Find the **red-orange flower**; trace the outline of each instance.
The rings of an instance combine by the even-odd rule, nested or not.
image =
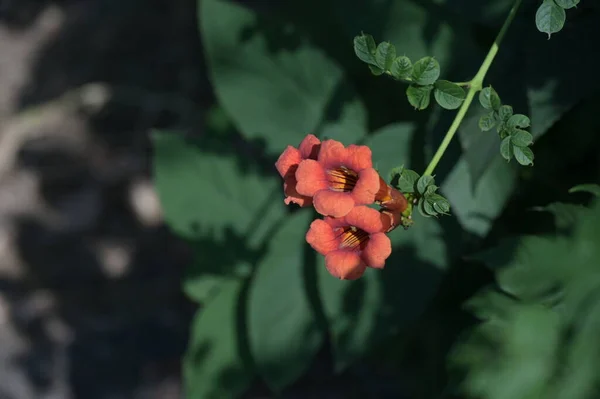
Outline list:
[[[296,189],[297,182],[295,174],[299,164],[302,160],[309,159],[316,160],[318,155],[321,144],[320,140],[316,136],[309,134],[303,140],[297,149],[292,146],[288,146],[280,156],[275,165],[279,173],[284,180],[284,193],[286,197],[284,201],[287,206],[292,202],[304,207],[312,205],[312,197],[299,194]]]
[[[321,214],[326,216],[343,217],[355,206],[373,203],[380,186],[380,175],[372,168],[371,151],[367,146],[351,145],[346,148],[340,142],[333,140],[326,140],[321,145],[317,160],[308,159],[301,161],[295,174],[297,182],[296,189],[299,194],[309,197],[313,197],[314,207]]]
[[[408,206],[408,202],[405,196],[401,192],[387,184],[380,176],[380,186],[379,190],[376,195],[375,200],[383,209],[388,210],[394,212],[404,212]]]
[[[391,253],[391,242],[385,233],[390,227],[390,220],[388,216],[374,209],[364,206],[355,206],[345,217],[339,218],[327,217],[313,221],[306,235],[306,240],[316,251],[325,256],[326,267],[332,275],[341,279],[353,280],[362,276],[367,267],[383,268],[386,260]]]

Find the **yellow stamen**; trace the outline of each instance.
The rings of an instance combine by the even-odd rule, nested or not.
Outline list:
[[[359,229],[353,226],[348,227],[344,228],[341,234],[341,247],[353,249],[364,248],[369,238],[369,234],[361,229]]]
[[[346,192],[352,191],[358,179],[358,174],[355,172],[343,166],[336,169],[330,170],[328,171],[330,188],[335,191]]]

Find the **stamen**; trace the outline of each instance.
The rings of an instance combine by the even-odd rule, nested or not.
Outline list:
[[[352,170],[349,169],[343,166],[339,167],[339,168],[328,171],[329,179],[329,183],[330,189],[335,191],[346,192],[352,191],[358,180],[358,174]]]
[[[359,249],[363,249],[367,242],[369,238],[369,234],[361,229],[359,229],[353,226],[343,228],[341,235],[341,247],[355,250],[361,248]]]

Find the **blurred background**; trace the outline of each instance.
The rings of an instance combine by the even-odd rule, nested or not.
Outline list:
[[[334,72],[319,65],[304,70],[309,77],[336,73],[345,81],[324,100],[320,132],[348,143],[392,133],[407,134],[397,154],[382,151],[399,136],[373,146],[375,156],[388,168],[405,156],[413,170],[423,170],[455,113],[434,107],[418,113],[407,104],[403,86],[373,75],[353,54],[352,38],[363,30],[380,41],[389,40],[414,60],[431,54],[440,60],[444,78],[462,82],[473,77],[513,1],[501,0],[378,0],[236,1],[256,16],[256,23],[241,27],[223,13],[202,17],[196,0],[0,0],[0,399],[166,399],[183,397],[181,361],[188,345],[190,326],[198,305],[183,294],[182,283],[192,265],[226,269],[235,261],[256,266],[264,248],[248,249],[237,231],[224,230],[231,246],[215,233],[184,239],[167,226],[153,177],[152,129],[176,131],[186,138],[202,140],[202,154],[234,161],[238,177],[251,170],[280,188],[281,182],[272,165],[286,144],[297,145],[313,122],[299,123],[296,134],[259,130],[263,126],[279,127],[289,117],[280,109],[249,116],[238,109],[269,96],[251,76],[253,60],[248,75],[236,75],[227,47],[229,38],[218,32],[236,31],[239,49],[260,38],[267,60],[309,44],[337,65]],[[437,172],[455,215],[445,218],[433,235],[408,244],[400,240],[392,263],[409,271],[368,280],[382,283],[374,295],[391,301],[390,310],[372,317],[380,334],[358,344],[357,356],[341,371],[335,369],[330,338],[325,338],[298,372],[299,377],[276,396],[265,382],[254,375],[239,395],[224,393],[206,398],[385,398],[428,399],[461,397],[448,389],[447,354],[475,318],[462,309],[463,302],[494,280],[493,272],[468,257],[510,235],[556,230],[547,217],[525,215],[527,209],[560,201],[588,204],[588,196],[569,196],[568,189],[579,183],[600,182],[600,127],[597,116],[600,73],[579,71],[580,65],[593,65],[598,58],[600,6],[592,0],[583,0],[577,9],[568,10],[566,27],[549,41],[533,24],[539,1],[525,1],[488,78],[505,102],[532,119],[536,158],[535,168],[489,166],[500,159],[497,142],[478,138],[477,111],[466,122]],[[368,282],[351,290],[346,314],[358,315]],[[261,82],[283,83],[275,68],[263,71]],[[273,102],[285,107],[297,100],[276,97]],[[360,322],[350,317],[348,330]],[[199,28],[199,20],[216,22]],[[352,119],[363,112],[365,121]]]
[[[180,125],[195,129],[202,111],[213,99],[202,65],[202,51],[196,23],[195,0],[73,1],[1,0],[0,11],[0,399],[53,398],[180,398],[180,359],[185,348],[193,306],[184,298],[180,287],[183,268],[190,263],[190,250],[164,226],[161,208],[151,178],[149,128]]]

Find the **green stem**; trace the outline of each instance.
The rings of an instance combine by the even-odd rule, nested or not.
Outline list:
[[[423,175],[431,175],[435,169],[449,145],[467,113],[474,98],[476,93],[482,89],[483,85],[483,81],[499,50],[500,44],[515,16],[522,0],[515,0],[511,9],[502,27],[496,37],[483,62],[474,78],[468,84],[469,89],[465,99],[443,140],[426,169]]]

